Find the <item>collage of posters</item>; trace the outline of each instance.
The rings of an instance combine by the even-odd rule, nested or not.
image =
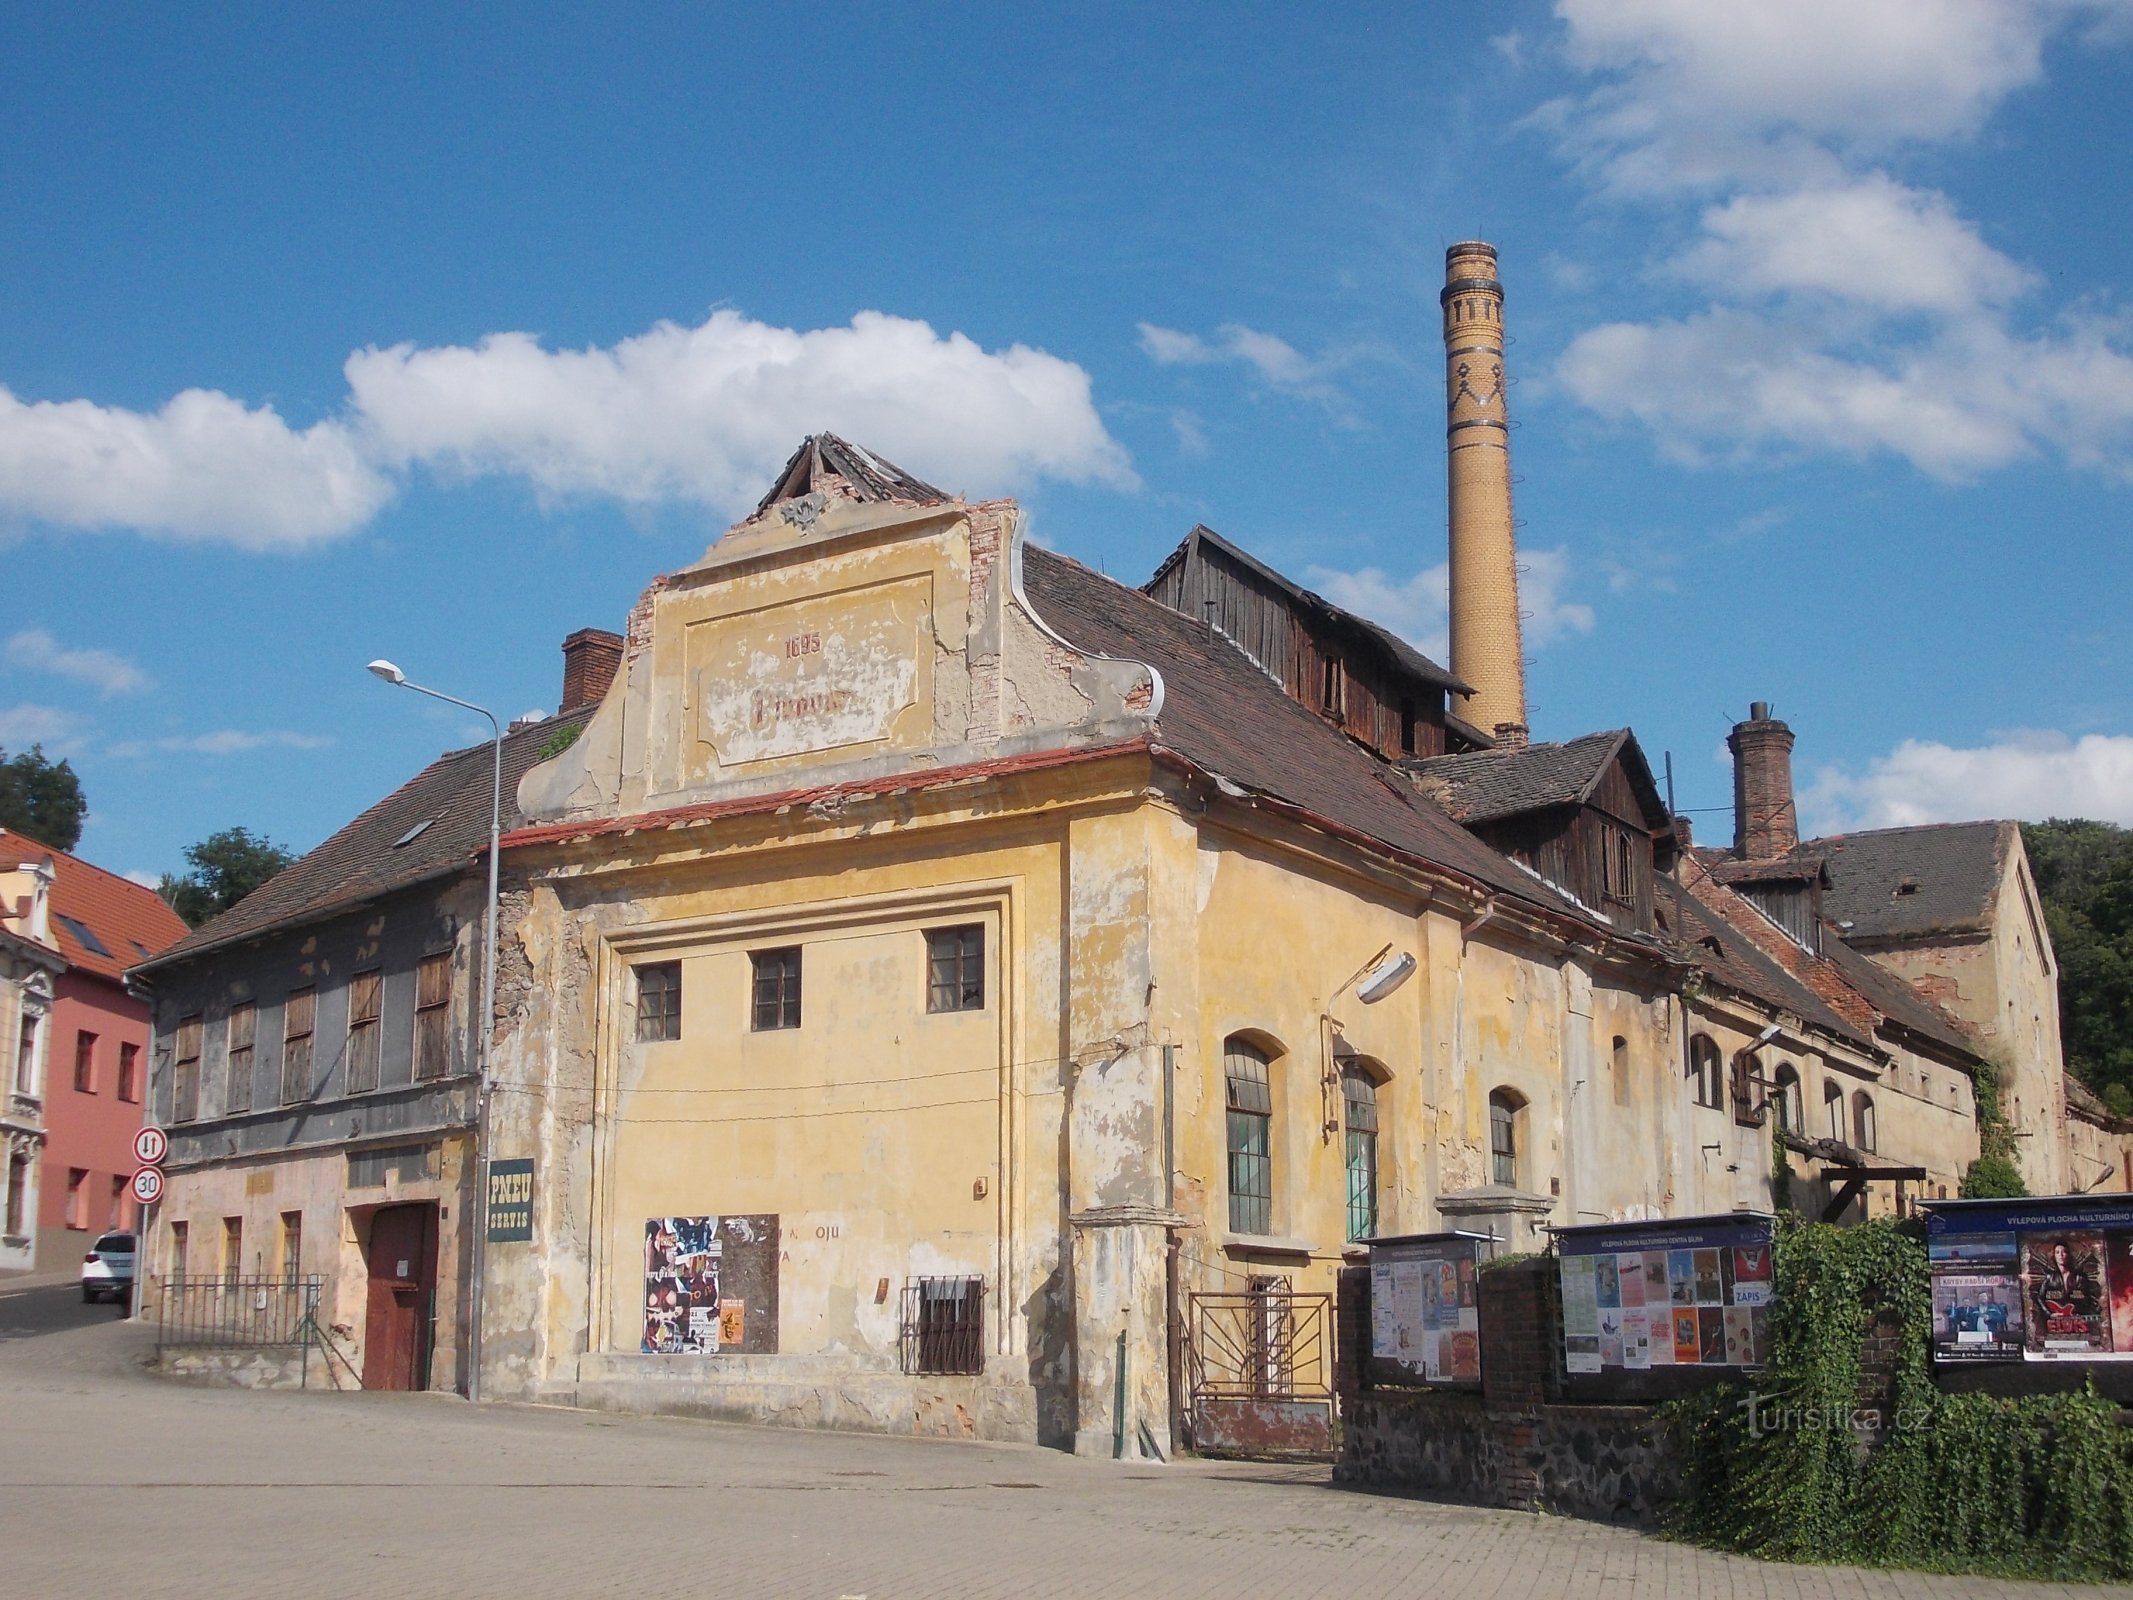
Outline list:
[[[1478,1386],[1481,1379],[1477,1240],[1448,1233],[1372,1244],[1371,1256],[1372,1355],[1395,1366],[1408,1378],[1433,1385]]]
[[[1944,1362],[2133,1360],[2133,1198],[2110,1197],[1940,1204],[1928,1209],[1928,1252],[1932,1283],[1935,1359]]]
[[[744,1336],[745,1301],[721,1299],[719,1284],[723,1247],[718,1216],[701,1217],[659,1217],[647,1219],[645,1251],[645,1317],[641,1351],[646,1354],[712,1354],[724,1347],[738,1347]]]
[[[1771,1231],[1768,1222],[1725,1220],[1564,1230],[1557,1235],[1566,1371],[1594,1375],[1610,1368],[1635,1371],[1672,1366],[1760,1366],[1766,1358],[1767,1311],[1772,1295]]]

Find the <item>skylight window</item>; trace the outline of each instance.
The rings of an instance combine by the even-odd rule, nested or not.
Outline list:
[[[73,917],[55,912],[54,917],[83,948],[95,954],[111,958],[111,952],[88,925]]]
[[[435,818],[429,818],[417,823],[395,841],[392,847],[396,849],[408,845],[434,824]]]

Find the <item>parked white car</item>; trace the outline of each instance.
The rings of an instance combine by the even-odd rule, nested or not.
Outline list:
[[[91,1249],[85,1256],[81,1274],[82,1295],[85,1302],[94,1302],[102,1298],[123,1299],[130,1291],[134,1282],[137,1245],[135,1235],[127,1232],[113,1232],[99,1236]]]

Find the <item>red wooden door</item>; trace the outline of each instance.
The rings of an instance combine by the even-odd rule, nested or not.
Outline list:
[[[363,1378],[365,1389],[407,1391],[427,1388],[427,1373],[422,1370],[427,1338],[428,1307],[435,1280],[436,1208],[428,1203],[380,1208],[372,1216],[368,1257],[369,1268]]]

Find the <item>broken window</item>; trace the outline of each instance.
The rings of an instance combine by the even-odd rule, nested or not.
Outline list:
[[[1603,876],[1603,890],[1607,898],[1624,903],[1635,903],[1635,851],[1633,839],[1627,830],[1609,825],[1602,830]]]
[[[678,1040],[681,1036],[681,967],[678,961],[644,964],[635,969],[637,981],[637,1014],[636,1037],[639,1042],[661,1042]]]
[[[1800,1082],[1797,1070],[1789,1063],[1780,1063],[1776,1071],[1771,1099],[1781,1131],[1797,1134],[1803,1132],[1803,1111]]]
[[[202,1034],[202,1018],[196,1014],[181,1019],[178,1025],[174,1053],[172,1107],[172,1121],[193,1121],[198,1115],[198,1081]]]
[[[419,1082],[444,1077],[450,1066],[449,1006],[451,986],[450,952],[440,952],[422,957],[417,964],[417,994],[413,1078]]]
[[[228,1035],[225,1086],[225,1113],[245,1112],[251,1109],[253,1090],[253,1071],[256,1030],[256,1004],[247,1002],[232,1006],[228,1019]],[[122,1083],[125,1076],[125,1047],[122,1047]]]
[[[752,952],[753,1030],[761,1031],[798,1028],[801,1024],[801,951],[799,946]]]
[[[308,987],[290,992],[285,1001],[281,1097],[283,1104],[301,1103],[311,1092],[312,1052],[316,991]]]
[[[350,1094],[366,1093],[377,1089],[379,1083],[382,976],[379,970],[353,973],[348,987],[349,1007],[346,1082],[346,1092]]]
[[[1875,1153],[1877,1137],[1875,1104],[1864,1091],[1855,1093],[1853,1115],[1854,1143],[1862,1152]]]
[[[904,1287],[901,1324],[902,1370],[912,1374],[978,1374],[984,1369],[983,1278],[972,1276],[930,1277],[909,1278]]]
[[[927,931],[928,979],[927,1010],[934,1013],[984,1009],[984,927],[975,924]]]
[[[1270,1056],[1247,1039],[1235,1035],[1225,1042],[1229,1216],[1231,1232],[1261,1235],[1271,1233],[1271,1112]]]
[[[1707,1035],[1699,1033],[1692,1038],[1690,1048],[1689,1074],[1696,1103],[1701,1106],[1717,1108],[1723,1106],[1722,1056],[1719,1046]]]

